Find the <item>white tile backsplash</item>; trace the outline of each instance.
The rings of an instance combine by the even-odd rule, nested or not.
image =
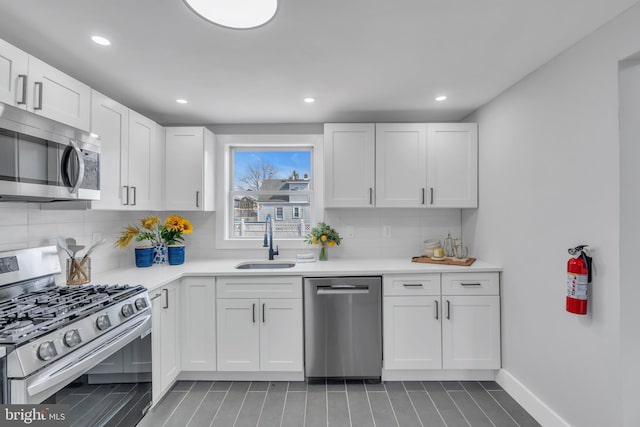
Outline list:
[[[0,251],[39,246],[54,245],[56,236],[75,238],[79,244],[89,247],[98,236],[107,239],[107,243],[92,254],[92,271],[99,272],[134,265],[134,245],[124,250],[117,248],[114,243],[123,228],[130,224],[137,224],[142,217],[153,213],[142,211],[56,210],[42,209],[39,203],[15,203],[0,203]],[[460,237],[461,223],[461,211],[457,209],[326,209],[324,220],[344,236],[341,245],[330,249],[330,257],[376,258],[381,257],[409,257],[421,254],[423,241],[429,238],[444,238],[449,231],[455,237]],[[253,250],[216,250],[215,245],[215,228],[216,214],[209,212],[156,212],[163,219],[170,214],[177,214],[189,219],[194,227],[194,232],[184,238],[187,248],[187,257],[200,258],[262,258],[265,254],[260,244]],[[293,258],[301,250],[281,250],[281,258]],[[354,238],[344,237],[347,224],[354,226]],[[384,237],[383,226],[390,226],[392,237]],[[308,252],[317,251],[317,247],[309,246]]]

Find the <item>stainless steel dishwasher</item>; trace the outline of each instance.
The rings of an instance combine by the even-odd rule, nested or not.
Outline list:
[[[380,379],[382,364],[382,282],[381,277],[330,277],[326,278],[304,278],[305,353],[305,374],[307,379],[324,378],[347,378]]]

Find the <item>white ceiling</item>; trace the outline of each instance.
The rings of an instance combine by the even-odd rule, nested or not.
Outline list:
[[[281,0],[277,16],[265,26],[251,30],[234,30],[218,27],[194,15],[180,0],[0,0],[0,37],[162,124],[273,123],[305,123],[375,121],[455,121],[470,113],[580,39],[637,2],[629,0]],[[92,34],[104,35],[112,41],[111,47],[100,47],[89,40]],[[318,98],[316,104],[303,104],[306,95]],[[450,98],[441,104],[433,100],[440,93]],[[188,98],[188,105],[177,105],[176,98]]]

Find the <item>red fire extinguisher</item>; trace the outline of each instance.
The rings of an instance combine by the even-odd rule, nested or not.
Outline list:
[[[570,248],[568,251],[570,255],[574,255],[578,254],[577,256],[568,260],[567,267],[567,284],[566,311],[576,314],[583,315],[587,314],[588,294],[588,283],[591,283],[591,268],[592,258],[587,255],[585,251],[586,245],[581,245],[574,248]]]

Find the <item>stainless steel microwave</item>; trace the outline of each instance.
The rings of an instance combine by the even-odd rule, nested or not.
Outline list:
[[[0,103],[0,201],[32,201],[43,202],[65,200],[100,200],[100,147],[98,139],[90,134],[17,108]]]

